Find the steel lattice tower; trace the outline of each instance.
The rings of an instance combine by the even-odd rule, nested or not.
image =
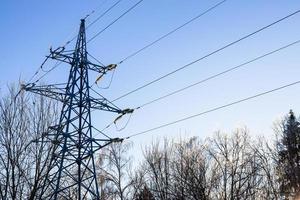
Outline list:
[[[81,20],[80,28],[76,44],[74,51],[67,51],[62,47],[55,50],[50,50],[51,53],[49,58],[54,59],[71,65],[67,85],[58,88],[58,84],[39,86],[32,84],[23,85],[24,90],[46,96],[61,101],[63,104],[58,125],[51,127],[52,132],[43,135],[43,142],[51,142],[51,156],[49,160],[49,166],[42,189],[38,198],[41,199],[54,199],[52,200],[70,199],[70,195],[75,199],[81,200],[86,199],[99,200],[100,196],[98,187],[94,152],[113,142],[123,141],[118,138],[97,139],[93,138],[92,131],[93,127],[91,123],[91,110],[95,109],[117,113],[121,115],[134,111],[130,109],[122,110],[103,97],[97,98],[90,96],[89,75],[89,71],[94,71],[100,74],[100,77],[108,72],[112,67],[111,65],[106,67],[91,63],[87,57],[87,53],[85,27],[85,20]]]

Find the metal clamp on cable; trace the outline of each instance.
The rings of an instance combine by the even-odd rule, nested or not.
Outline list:
[[[117,121],[121,119],[124,115],[133,113],[134,111],[134,109],[127,108],[127,109],[122,110],[120,115],[114,120],[114,124],[116,124]]]
[[[64,51],[65,49],[65,47],[58,47],[57,49],[53,50],[51,46],[50,49],[50,54],[52,58],[56,57],[54,56],[57,55]]]
[[[31,83],[27,84],[20,84],[20,90],[25,90],[26,91],[31,88],[35,86],[35,83]]]
[[[116,68],[117,66],[117,64],[111,64],[107,66],[106,65],[106,69],[109,71],[110,71]]]
[[[104,72],[99,75],[95,82],[96,85],[108,71],[112,71],[113,70],[117,67],[117,64],[109,64],[108,66],[104,67]]]
[[[129,114],[134,112],[134,109],[126,108],[128,109],[124,109],[122,112],[123,116],[125,114]]]
[[[112,138],[112,140],[111,138],[112,142],[121,142],[121,144],[124,140],[124,138]]]

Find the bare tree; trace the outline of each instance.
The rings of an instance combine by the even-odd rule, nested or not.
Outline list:
[[[144,197],[149,199],[146,200],[150,200],[154,199],[154,198],[151,192],[146,184],[145,180],[146,170],[144,170],[144,168],[140,166],[138,166],[138,168],[133,171],[135,172],[130,174],[131,182],[131,195],[132,199],[141,200],[143,196]]]
[[[175,148],[174,154],[172,157],[172,173],[174,186],[173,192],[177,199],[208,199],[210,187],[207,174],[209,166],[207,165],[208,163],[204,154],[205,152],[202,144],[200,144],[197,138],[194,137],[186,141],[182,140],[175,144]]]
[[[212,186],[215,181],[215,169],[208,164],[211,163],[207,160],[205,148],[198,140],[197,138],[192,138],[188,140],[181,140],[178,142],[170,141],[165,139],[163,144],[157,142],[146,148],[144,155],[145,161],[141,167],[144,171],[143,177],[138,180],[144,180],[144,184],[140,184],[140,189],[147,188],[149,190],[155,199],[176,199],[180,200],[187,199],[208,199]]]
[[[269,193],[275,193],[274,181],[272,178],[274,175],[274,169],[272,172],[270,160],[266,159],[268,155],[266,150],[262,144],[256,141],[251,139],[246,128],[243,129],[237,129],[232,135],[216,133],[215,137],[209,139],[209,144],[208,151],[214,160],[216,165],[218,166],[219,182],[216,186],[215,193],[212,195],[220,199],[268,199],[277,198]],[[273,188],[269,189],[271,183]]]
[[[277,145],[280,139],[275,144],[262,138],[252,139],[246,127],[229,134],[218,132],[213,136],[203,141],[196,137],[177,141],[165,139],[161,142],[154,142],[144,150],[144,159],[136,170],[132,170],[132,160],[128,153],[131,147],[131,143],[114,143],[102,149],[97,157],[98,161],[97,166],[98,181],[101,193],[101,199],[124,200],[130,199],[167,200],[174,200],[247,199],[277,199],[290,196],[291,191],[295,193],[298,182],[294,180],[299,176],[296,172],[289,169],[291,161],[294,169],[298,168],[299,163],[295,162],[299,155],[294,152],[294,160],[283,159],[282,155],[289,149]],[[51,131],[55,131],[58,114],[56,104],[41,97],[34,96],[31,98],[22,93],[18,94],[17,90],[11,87],[8,95],[0,99],[0,200],[14,200],[25,199],[34,200],[40,195],[46,174],[49,169],[49,158],[52,154],[53,143],[44,141],[44,136]],[[290,131],[283,120],[276,129],[279,134],[292,132]],[[295,188],[283,195],[282,190],[283,181],[289,184],[294,183]],[[295,177],[290,180],[286,180],[285,172],[296,173]],[[67,191],[70,200],[77,197],[76,191]],[[285,142],[294,148],[298,147],[296,143],[290,143]],[[298,131],[298,122],[294,129]]]
[[[131,158],[127,155],[128,151],[131,147],[131,143],[113,143],[102,150],[99,156],[98,168],[98,172],[100,188],[102,191],[102,198],[107,199],[117,199],[124,200],[129,199],[132,182],[130,178],[131,166]]]
[[[162,151],[160,148],[160,143],[158,142],[152,144],[152,146],[146,148],[144,153],[145,163],[143,164],[143,168],[146,172],[144,178],[145,184],[150,191],[154,196],[154,198],[165,200],[172,199],[174,195],[171,190],[171,185],[172,181],[170,172],[171,168],[171,154],[173,150],[173,146],[166,138],[164,141]]]
[[[34,199],[40,187],[46,167],[44,162],[47,156],[46,149],[47,145],[33,142],[33,140],[41,137],[42,133],[46,132],[48,126],[54,122],[56,117],[55,108],[56,106],[40,97],[31,99],[22,93],[18,94],[18,90],[13,87],[9,87],[9,94],[1,99],[0,106],[0,172],[0,195],[1,199]]]
[[[263,137],[259,137],[257,141],[251,145],[256,155],[256,160],[257,166],[260,171],[261,177],[262,179],[260,184],[257,188],[258,192],[260,195],[260,199],[275,199],[273,200],[279,199],[279,186],[277,170],[276,163],[278,162],[276,149],[272,142],[268,141],[266,141]]]

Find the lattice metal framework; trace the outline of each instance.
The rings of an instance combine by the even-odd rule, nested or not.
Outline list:
[[[123,139],[117,138],[94,139],[92,133],[93,127],[91,123],[91,110],[95,109],[117,113],[122,116],[127,113],[130,113],[134,110],[128,109],[122,110],[103,97],[95,98],[90,95],[89,75],[89,71],[93,71],[98,73],[102,76],[111,70],[111,66],[101,66],[90,62],[87,57],[87,53],[85,27],[85,20],[81,20],[80,28],[76,44],[74,51],[67,51],[63,48],[59,48],[51,52],[49,58],[54,59],[71,65],[67,84],[64,86],[57,84],[42,86],[38,86],[34,84],[29,84],[23,85],[23,89],[41,95],[58,100],[63,103],[58,125],[51,127],[54,131],[43,135],[43,142],[51,142],[51,157],[49,161],[49,166],[45,180],[38,199],[76,199],[80,200],[85,199],[100,199],[95,163],[95,152],[100,149],[114,142],[119,142]]]

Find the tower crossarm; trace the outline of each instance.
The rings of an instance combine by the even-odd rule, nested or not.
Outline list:
[[[65,51],[65,49],[64,47],[60,47],[54,50],[50,49],[50,56],[47,57],[58,61],[70,64],[72,64],[76,62],[74,59],[74,51]],[[112,70],[116,68],[118,66],[115,64],[111,64],[107,66],[104,66],[93,63],[87,60],[86,63],[87,66],[89,70],[96,72],[103,75]]]
[[[103,66],[92,63],[88,61],[87,60],[87,65],[89,70],[93,71],[98,73],[99,75],[96,81],[94,82],[97,83],[106,73],[107,75],[107,72],[114,70],[117,66],[117,64],[110,64],[106,66]]]
[[[106,72],[110,70],[109,69],[107,66],[103,66],[92,63],[88,61],[88,64],[87,62],[89,70],[102,74],[108,73]]]
[[[100,149],[105,147],[113,143],[122,142],[123,142],[124,139],[123,138],[119,138],[103,139],[97,139],[93,138],[90,140],[93,140],[94,144],[93,146],[94,148],[92,153],[95,153],[100,150]],[[105,142],[104,144],[100,144],[100,142]]]
[[[92,109],[96,109],[105,111],[114,112],[119,114],[123,113],[123,110],[119,108],[113,104],[105,98],[96,98],[90,97],[90,106],[91,104],[90,108]]]
[[[77,61],[74,61],[74,51],[65,51],[65,48],[64,47],[60,47],[58,48],[54,50],[53,51],[51,47],[50,50],[50,56],[49,54],[48,58],[54,59],[58,61],[70,64],[72,64]]]
[[[45,85],[37,85],[33,83],[29,83],[31,84],[22,84],[21,86],[21,90],[29,91],[30,92],[44,96],[56,100],[63,102],[64,102],[68,99],[66,99],[67,96],[65,92],[65,87],[62,87],[61,84]]]

